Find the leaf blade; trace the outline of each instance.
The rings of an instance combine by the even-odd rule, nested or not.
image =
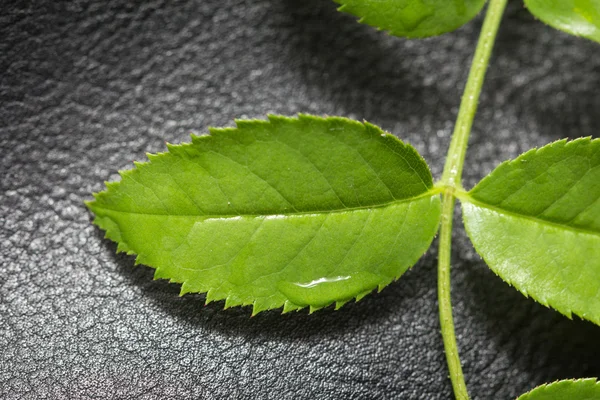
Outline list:
[[[563,380],[539,386],[531,391],[520,396],[517,400],[560,400],[564,399],[581,400],[600,400],[600,385],[595,378],[586,378],[588,379],[567,380]]]
[[[532,14],[547,24],[555,28],[576,36],[580,36],[600,43],[600,0],[562,0],[558,1],[536,0],[525,0],[526,6]]]
[[[572,313],[600,325],[600,141],[584,138],[568,142],[563,140],[526,153],[516,159],[503,163],[466,195],[462,197],[463,217],[467,232],[476,249],[493,271],[524,294],[547,306],[552,307],[570,318]]]
[[[415,38],[421,38],[439,35],[452,31],[467,23],[479,13],[485,4],[485,0],[457,0],[453,1],[437,0],[425,2],[421,0],[385,0],[381,1],[349,0],[333,0],[340,4],[339,11],[350,13],[360,18],[359,22],[364,23],[382,30],[387,31],[396,36]]]
[[[426,164],[414,149],[369,124],[362,124],[343,119],[302,116],[297,119],[271,117],[269,121],[238,122],[238,127],[212,131],[211,135],[194,138],[192,143],[169,147],[169,153],[150,157],[150,163],[138,164],[136,169],[124,172],[120,183],[111,185],[87,205],[96,215],[95,223],[107,232],[108,238],[119,243],[118,250],[137,254],[137,262],[156,267],[155,277],[182,283],[182,292],[207,292],[207,302],[226,299],[226,306],[253,305],[254,313],[283,306],[285,312],[308,306],[315,310],[332,303],[339,305],[396,279],[424,253],[436,233],[439,220],[439,198],[432,188],[432,179]]]

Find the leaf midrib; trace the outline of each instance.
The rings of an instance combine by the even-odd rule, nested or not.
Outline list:
[[[384,208],[405,203],[409,203],[423,198],[432,197],[442,192],[442,188],[438,187],[432,187],[431,189],[417,196],[374,205],[338,209],[297,212],[287,212],[268,214],[165,214],[130,211],[119,210],[102,206],[97,203],[97,200],[86,202],[87,206],[93,209],[102,209],[111,212],[126,214],[161,217],[179,217],[186,218],[195,217],[205,219],[234,219],[247,217],[251,218],[268,217],[275,217],[282,216],[287,217],[307,215],[313,215],[332,214],[365,210]]]
[[[455,196],[462,202],[470,203],[476,206],[494,211],[498,213],[507,215],[512,217],[525,219],[539,224],[570,231],[575,233],[593,236],[600,238],[600,232],[583,228],[574,227],[528,215],[512,211],[474,199],[468,192],[460,192],[456,191]]]

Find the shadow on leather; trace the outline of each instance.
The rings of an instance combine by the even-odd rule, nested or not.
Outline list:
[[[135,258],[122,253],[116,254],[116,245],[103,238],[106,245],[114,255],[114,260],[123,276],[140,288],[144,296],[151,300],[152,304],[161,308],[182,322],[201,325],[207,329],[251,337],[258,335],[266,335],[278,337],[303,338],[314,336],[330,336],[343,333],[392,318],[394,324],[413,323],[423,325],[428,325],[418,314],[423,305],[413,303],[432,302],[435,308],[435,289],[436,285],[435,254],[429,253],[397,281],[391,284],[379,293],[375,291],[358,302],[349,302],[336,312],[331,305],[310,315],[307,309],[281,315],[281,309],[265,311],[251,318],[251,307],[234,307],[224,310],[224,301],[218,301],[205,305],[205,294],[191,294],[179,296],[180,285],[163,280],[153,280],[154,269],[143,265],[134,266]]]
[[[548,141],[585,136],[597,136],[600,131],[600,93],[598,89],[600,85],[600,53],[598,53],[598,43],[572,36],[547,26],[543,30],[538,28],[543,24],[534,18],[521,4],[511,4],[504,19],[495,49],[496,58],[503,57],[509,60],[509,65],[500,65],[492,59],[487,85],[492,84],[497,90],[492,94],[503,101],[497,107],[505,106],[516,111],[518,122],[536,121],[532,129],[537,129]]]
[[[420,116],[434,113],[436,104],[447,102],[446,97],[455,93],[440,93],[436,85],[423,85],[425,78],[420,68],[415,67],[415,58],[423,52],[414,50],[413,43],[407,43],[406,39],[392,37],[365,25],[358,24],[355,17],[340,13],[332,1],[314,0],[284,0],[282,4],[289,17],[290,24],[282,27],[282,34],[289,37],[289,50],[281,57],[288,67],[296,69],[302,77],[310,95],[328,98],[335,109],[354,114],[359,119],[373,120],[390,113],[396,117]]]
[[[600,376],[600,344],[597,339],[600,332],[599,327],[574,315],[572,320],[527,298],[505,283],[483,264],[464,264],[465,276],[463,293],[466,313],[472,315],[478,325],[484,328],[488,338],[494,342],[497,349],[518,369],[530,371],[538,376],[540,383],[566,378]]]

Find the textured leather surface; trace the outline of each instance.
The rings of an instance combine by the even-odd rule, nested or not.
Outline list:
[[[222,302],[204,307],[202,294],[178,297],[178,285],[153,280],[150,268],[133,266],[133,257],[115,255],[115,248],[92,224],[82,202],[135,160],[145,160],[145,152],[164,151],[164,142],[187,141],[190,131],[201,133],[209,126],[229,125],[234,117],[260,117],[269,112],[290,115],[301,112],[347,116],[374,122],[416,146],[439,176],[481,18],[452,34],[422,41],[409,41],[387,36],[336,12],[334,2],[322,0],[206,0],[82,1],[3,1],[0,11],[0,399],[193,399],[451,399],[437,316],[435,250],[430,251],[407,275],[383,291],[338,311],[284,315],[271,311],[250,319],[250,309],[221,310]],[[597,44],[573,38],[535,22],[519,1],[513,1],[503,23],[475,125],[465,171],[465,186],[469,188],[501,161],[561,137],[598,136],[600,125],[600,52]],[[457,220],[453,276],[454,315],[464,370],[473,399],[510,399],[540,383],[557,379],[600,375],[600,328],[580,320],[571,321],[527,299],[494,276],[474,252]]]

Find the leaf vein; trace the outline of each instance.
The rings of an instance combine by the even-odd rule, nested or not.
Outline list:
[[[275,191],[283,200],[287,202],[294,211],[298,212],[295,206],[283,195],[279,189],[262,177],[255,172],[246,165],[244,165],[230,157],[224,154],[220,153],[210,150],[209,152],[220,156],[230,160],[241,167],[245,169],[265,183]]]
[[[575,227],[556,222],[550,221],[533,216],[522,214],[512,211],[507,210],[503,208],[476,200],[467,194],[463,194],[459,195],[457,192],[457,197],[461,199],[461,201],[467,202],[479,207],[486,208],[498,213],[525,219],[544,225],[546,225],[570,231],[577,234],[582,234],[600,237],[600,232],[583,228]]]

